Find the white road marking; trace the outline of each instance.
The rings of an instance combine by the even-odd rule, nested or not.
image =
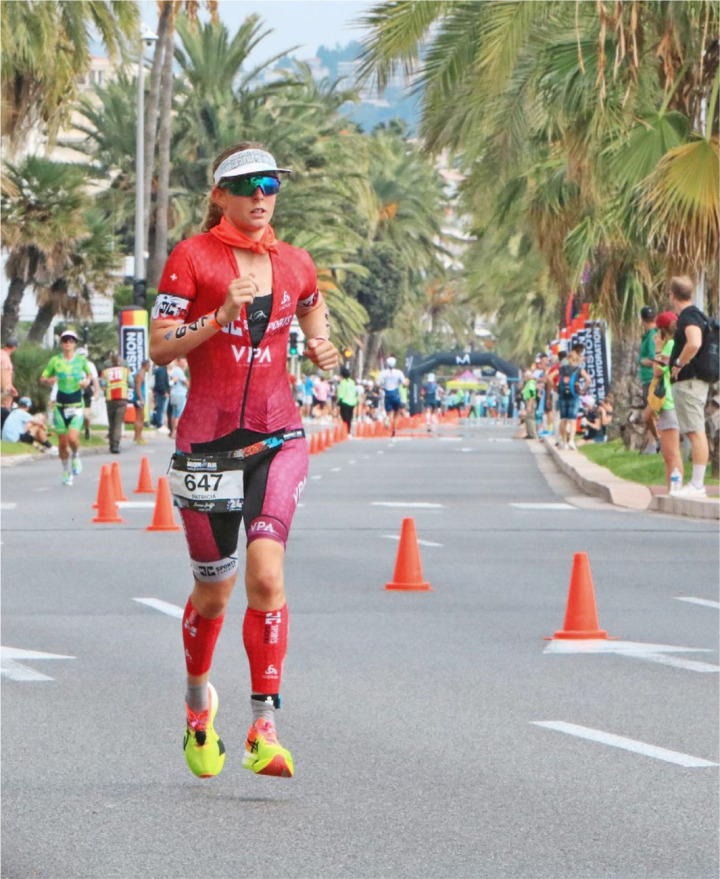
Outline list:
[[[76,657],[21,649],[2,646],[0,650],[0,675],[14,681],[51,681],[55,679],[22,664],[17,660],[57,660],[72,659]]]
[[[331,468],[331,471],[329,472],[340,472],[342,468],[340,467],[334,467],[336,468]]]
[[[686,602],[717,609],[720,609],[720,602],[704,599],[691,597],[679,596],[675,596],[676,600],[684,601]]]
[[[129,501],[117,501],[117,507],[124,509],[148,509],[156,507],[156,501]]]
[[[15,509],[18,505],[16,503],[6,502],[2,502],[4,503],[0,503],[0,511],[11,510]]]
[[[712,649],[674,646],[615,640],[593,639],[560,639],[550,641],[544,650],[545,654],[597,654],[601,653],[619,655],[702,673],[720,673],[720,667],[712,664],[666,655],[668,654],[702,652],[712,652]]]
[[[322,479],[322,475],[312,475],[310,478],[313,480],[318,480]]]
[[[489,442],[500,442],[498,443],[507,442],[513,442],[512,438],[504,438],[491,437],[487,438],[488,443]]]
[[[411,508],[428,509],[443,508],[444,505],[435,503],[425,502],[372,502],[372,506],[380,506],[394,508]]]
[[[439,440],[445,442],[457,442],[461,441],[461,437],[445,437],[442,436],[438,437]]]
[[[442,547],[443,544],[435,542],[425,540],[417,538],[417,542],[419,545],[431,547]],[[380,535],[384,538],[391,539],[397,541],[401,540],[399,535]]]
[[[150,607],[163,613],[181,620],[183,616],[183,608],[164,601],[159,599],[151,598],[134,598],[133,600]]]
[[[557,721],[531,721],[534,725],[554,730],[585,739],[646,756],[689,768],[708,768],[719,764],[693,756],[659,747],[636,740],[579,725]]]
[[[575,510],[576,508],[569,504],[560,502],[555,503],[510,503],[510,506],[518,509],[535,510]]]

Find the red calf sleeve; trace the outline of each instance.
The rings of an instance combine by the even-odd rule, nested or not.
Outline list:
[[[286,604],[278,610],[267,612],[258,611],[248,607],[245,615],[243,627],[243,639],[250,666],[252,692],[258,694],[278,694],[280,689],[282,669],[287,649],[288,635],[288,613]]]
[[[195,676],[201,676],[210,670],[215,647],[224,619],[224,614],[215,619],[202,618],[195,609],[189,598],[183,616],[183,640],[188,674]]]

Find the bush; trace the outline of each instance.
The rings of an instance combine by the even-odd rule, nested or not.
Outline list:
[[[54,353],[58,351],[51,351],[30,343],[22,343],[12,355],[14,369],[13,382],[20,396],[27,396],[33,401],[33,410],[43,410],[47,408],[51,387],[39,384],[40,375]]]

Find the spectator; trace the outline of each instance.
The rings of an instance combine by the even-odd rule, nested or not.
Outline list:
[[[3,426],[1,437],[3,441],[12,442],[20,442],[30,444],[43,451],[53,447],[47,438],[47,427],[42,414],[32,415],[29,411],[33,401],[26,397],[21,397],[18,402],[18,406],[9,413]]]
[[[313,404],[312,415],[316,418],[321,418],[329,412],[329,403],[331,391],[330,385],[328,381],[322,377],[317,376],[313,386]]]
[[[147,386],[147,378],[150,365],[150,361],[146,359],[142,361],[140,368],[135,373],[131,378],[132,384],[132,394],[131,398],[134,408],[134,442],[141,445],[146,443],[142,436],[145,419],[146,390]]]
[[[663,384],[665,393],[663,405],[659,412],[653,413],[657,419],[657,430],[659,435],[661,451],[665,466],[667,493],[675,493],[670,476],[676,470],[682,475],[684,468],[680,446],[679,425],[674,401],[673,388],[670,378],[669,361],[674,345],[673,338],[677,322],[677,315],[671,311],[666,311],[657,316],[656,325],[658,332],[656,338],[656,351],[654,363],[654,374]]]
[[[1,377],[0,381],[2,394],[10,393],[14,398],[19,394],[13,384],[13,376],[14,368],[12,360],[12,354],[17,350],[18,344],[18,339],[14,336],[9,338],[0,351],[0,373]]]
[[[586,424],[585,439],[596,443],[607,442],[607,428],[612,421],[612,395],[608,395],[605,399],[596,404],[593,399],[592,405],[589,406],[585,417]]]
[[[654,453],[660,450],[660,443],[654,415],[648,404],[648,390],[653,377],[653,367],[656,354],[656,312],[651,306],[644,306],[640,313],[643,329],[643,333],[636,361],[638,366],[638,375],[642,390],[643,411],[642,418],[646,428],[646,435],[643,447],[645,453]]]
[[[13,395],[8,392],[2,394],[1,399],[1,406],[2,420],[0,424],[0,429],[4,426],[5,422],[13,407]]]
[[[174,437],[176,433],[177,423],[184,410],[188,395],[189,380],[185,371],[187,361],[183,358],[178,358],[171,366],[169,372],[170,394],[170,437]]]
[[[109,451],[114,454],[120,454],[120,444],[123,431],[126,408],[128,403],[130,374],[128,368],[124,365],[120,356],[117,352],[112,352],[111,357],[111,365],[104,370],[101,376],[101,382],[105,391],[108,422]]]
[[[559,448],[576,450],[575,438],[577,426],[577,418],[582,388],[589,386],[590,378],[582,365],[582,353],[584,349],[582,345],[574,345],[568,355],[564,360],[559,369],[558,399],[558,409],[560,418],[559,435]]]
[[[167,367],[163,365],[161,366],[156,366],[153,371],[153,382],[154,408],[151,423],[155,428],[163,428],[169,400],[170,387]]]
[[[525,406],[525,423],[526,433],[524,438],[529,439],[537,438],[537,424],[536,420],[538,392],[537,387],[537,381],[529,369],[525,374],[525,381],[522,391],[522,396]]]
[[[694,359],[702,346],[704,331],[708,324],[706,316],[693,304],[694,284],[688,276],[672,277],[670,284],[670,301],[672,310],[678,314],[673,347],[669,362],[671,379],[674,383],[673,395],[680,433],[687,435],[691,446],[692,474],[690,482],[676,492],[680,497],[699,498],[707,496],[704,484],[705,473],[709,458],[709,449],[705,428],[704,410],[711,384],[701,376]]]

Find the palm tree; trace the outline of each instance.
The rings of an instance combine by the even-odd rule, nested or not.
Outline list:
[[[126,39],[136,32],[139,17],[137,5],[119,0],[87,0],[81,3],[73,0],[45,0],[41,3],[23,0],[0,5],[0,40],[2,47],[2,136],[9,155],[14,153],[32,129],[43,126],[52,142],[60,127],[68,121],[80,80],[90,69],[91,58],[89,44],[91,27],[98,33],[111,57],[117,57]]]
[[[111,269],[116,268],[116,254],[104,218],[91,211],[92,201],[87,189],[88,177],[84,167],[74,164],[59,163],[40,157],[28,157],[18,167],[6,162],[2,182],[2,246],[7,251],[6,274],[10,282],[9,291],[3,307],[2,340],[12,335],[18,320],[20,303],[26,287],[33,286],[39,291],[39,302],[43,310],[35,335],[42,336],[41,324],[57,313],[73,313],[79,317],[86,316],[91,283],[96,289],[106,289],[112,281]]]
[[[717,278],[717,104],[713,97],[717,73],[718,17],[716,5],[702,0],[680,4],[653,2],[598,4],[495,2],[400,2],[375,6],[363,22],[372,29],[364,50],[364,74],[377,76],[380,86],[397,66],[414,67],[423,96],[422,134],[429,150],[453,149],[467,174],[463,202],[482,228],[491,222],[504,224],[505,232],[526,235],[545,263],[532,289],[558,304],[589,275],[582,292],[617,329],[636,314],[636,302],[656,294],[668,267],[690,271],[703,261]],[[708,121],[705,129],[700,125],[704,106]]]

